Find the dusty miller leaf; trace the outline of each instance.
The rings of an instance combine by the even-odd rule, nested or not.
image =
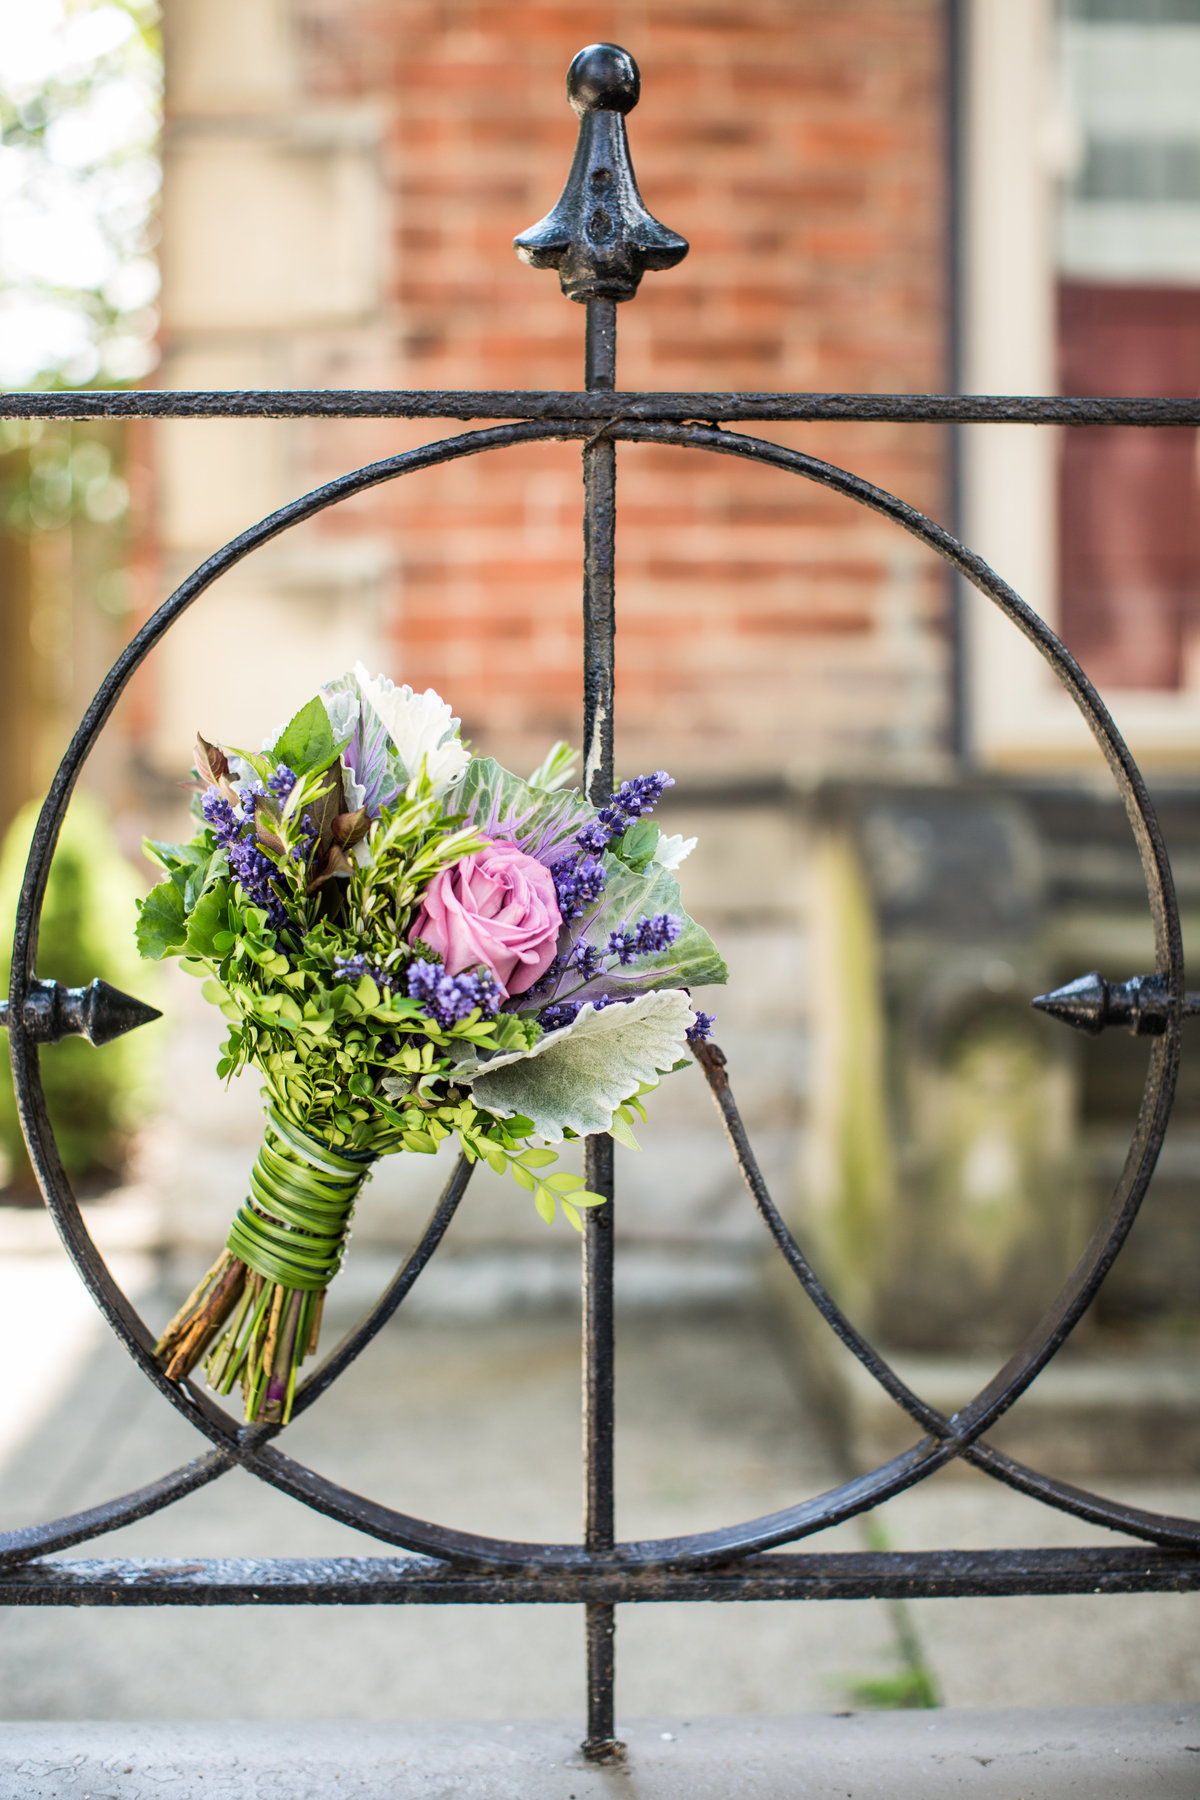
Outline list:
[[[686,1046],[686,1031],[694,1017],[685,993],[673,990],[645,994],[627,1005],[616,1005],[597,1012],[587,1004],[570,1026],[546,1035],[531,1052],[498,1056],[475,1072],[460,1071],[456,1079],[469,1081],[476,1105],[503,1118],[521,1112],[533,1121],[536,1134],[550,1143],[560,1142],[566,1129],[582,1136],[609,1130],[616,1108],[644,1083],[656,1085],[661,1072],[671,1069]]]

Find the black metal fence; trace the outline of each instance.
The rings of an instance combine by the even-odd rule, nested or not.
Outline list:
[[[624,50],[592,45],[573,62],[567,88],[580,119],[580,142],[563,196],[549,217],[516,241],[526,262],[558,269],[565,293],[588,309],[584,393],[417,392],[61,393],[0,396],[2,417],[384,417],[503,421],[362,467],[289,504],[228,544],[193,572],[125,648],[88,708],[52,783],[32,844],[17,921],[7,1013],[14,1076],[29,1149],[47,1204],[83,1282],[139,1367],[210,1445],[199,1457],[147,1486],[77,1514],[0,1535],[0,1603],[15,1605],[433,1604],[538,1602],[583,1605],[588,1642],[586,1756],[599,1762],[620,1757],[614,1718],[614,1609],[617,1603],[1132,1592],[1200,1588],[1200,1521],[1149,1513],[1060,1482],[999,1452],[985,1435],[1046,1367],[1090,1305],[1139,1211],[1164,1137],[1178,1072],[1181,1021],[1200,1001],[1185,994],[1180,926],[1168,856],[1142,776],[1094,687],[1051,630],[987,564],[931,520],[855,475],[789,448],[723,428],[752,422],[877,420],[1086,425],[1200,425],[1200,400],[619,392],[615,387],[616,303],[632,298],[644,271],[678,263],[688,245],[645,212],[629,161],[623,116],[638,101],[638,70]],[[587,1214],[583,1259],[584,1530],[580,1544],[511,1543],[415,1518],[349,1491],[290,1458],[276,1444],[280,1426],[243,1426],[194,1383],[169,1383],[153,1357],[154,1335],[114,1281],[87,1229],[59,1158],[38,1072],[38,1045],[75,1031],[100,1044],[153,1014],[101,985],[68,994],[34,975],[40,912],[58,832],[78,774],[132,675],[173,624],[222,574],[274,537],[355,493],[455,459],[542,439],[582,439],[584,495],[584,739],[589,797],[603,802],[613,779],[615,446],[643,442],[750,460],[829,488],[886,517],[937,553],[1030,639],[1073,699],[1107,759],[1138,844],[1156,938],[1156,972],[1117,989],[1092,976],[1041,1001],[1047,1011],[1091,1031],[1119,1021],[1150,1040],[1146,1087],[1122,1174],[1103,1220],[1054,1303],[990,1383],[952,1418],[923,1402],[856,1330],[825,1289],[767,1190],[739,1114],[722,1051],[707,1045],[697,1051],[754,1203],[774,1245],[823,1319],[913,1423],[917,1441],[881,1467],[770,1515],[687,1537],[622,1543],[617,1537],[613,1482],[613,1184],[611,1139],[587,1142],[587,1184],[609,1202]],[[51,1555],[157,1511],[237,1467],[405,1555],[301,1561],[62,1560]],[[1050,1506],[1138,1541],[1107,1548],[927,1552],[779,1552],[918,1483],[955,1458]],[[471,1174],[460,1161],[417,1245],[373,1309],[297,1390],[297,1416],[320,1399],[396,1311],[440,1244]]]

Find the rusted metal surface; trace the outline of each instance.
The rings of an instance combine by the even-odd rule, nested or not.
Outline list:
[[[139,390],[0,393],[0,417],[73,419],[146,417],[161,418],[428,418],[469,422],[478,420],[591,421],[594,427],[615,414],[632,421],[747,423],[793,422],[1004,423],[1080,426],[1200,426],[1200,399],[1184,396],[1167,398],[873,394],[859,393],[616,391],[607,396],[583,391],[411,390],[263,390],[211,391]]]
[[[0,1604],[119,1607],[168,1605],[583,1604],[609,1612],[616,1603],[732,1602],[891,1598],[896,1599],[1195,1591],[1200,1585],[1200,1559],[1174,1552],[1121,1548],[1001,1551],[873,1552],[755,1557],[733,1568],[697,1572],[601,1570],[578,1573],[519,1571],[508,1574],[463,1574],[426,1559],[406,1557],[242,1560],[126,1559],[34,1562],[0,1577]]]

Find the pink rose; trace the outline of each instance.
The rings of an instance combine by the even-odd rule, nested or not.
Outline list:
[[[508,994],[522,994],[536,982],[552,961],[562,920],[551,873],[545,866],[507,842],[495,842],[442,871],[427,887],[409,941],[423,940],[442,955],[448,974],[485,964]]]

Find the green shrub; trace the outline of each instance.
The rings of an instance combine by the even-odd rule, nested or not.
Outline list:
[[[152,973],[138,955],[134,943],[136,877],[118,848],[106,811],[87,793],[78,793],[72,801],[52,863],[41,924],[36,973],[69,986],[82,986],[97,976],[154,1004]],[[132,1130],[145,1115],[150,1077],[159,1049],[146,1027],[99,1048],[78,1037],[42,1048],[40,1062],[48,1105],[64,1166],[73,1178],[116,1177],[121,1171]],[[0,968],[7,993],[15,916],[28,850],[39,809],[36,802],[21,810],[6,835],[0,858]],[[32,1188],[33,1179],[18,1121],[11,1079],[0,1079],[0,1151],[9,1164],[12,1187]]]

